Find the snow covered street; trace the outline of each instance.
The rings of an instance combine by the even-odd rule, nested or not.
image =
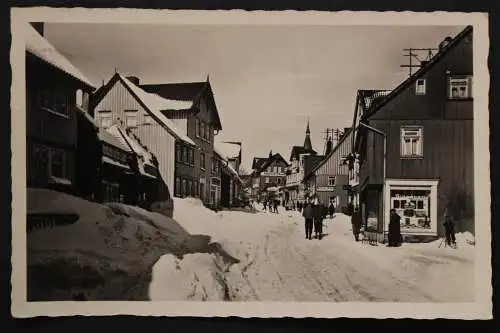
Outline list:
[[[466,244],[460,244],[458,249],[439,248],[439,241],[427,244],[405,244],[399,248],[390,248],[354,242],[350,229],[350,222],[347,216],[340,214],[324,221],[324,232],[326,236],[321,240],[305,240],[303,219],[298,212],[281,211],[281,213],[224,211],[216,213],[208,210],[194,199],[176,199],[174,217],[189,233],[209,235],[234,261],[218,253],[204,253],[186,254],[181,261],[170,254],[162,256],[154,267],[149,293],[153,301],[205,300],[260,301],[367,301],[408,302],[456,302],[473,301],[473,247]]]

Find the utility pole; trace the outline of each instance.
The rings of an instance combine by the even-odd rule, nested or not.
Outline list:
[[[434,55],[433,51],[439,50],[435,48],[406,48],[402,50],[409,53],[402,55],[409,58],[409,64],[400,65],[400,67],[409,69],[409,76],[412,76],[413,72],[412,69],[414,68],[418,68],[422,67],[422,62],[431,60]],[[419,52],[420,54],[425,51],[428,53],[423,61],[419,56]],[[415,58],[417,62],[416,63],[412,62],[413,58]]]

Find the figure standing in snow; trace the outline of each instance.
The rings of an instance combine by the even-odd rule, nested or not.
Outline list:
[[[445,222],[443,223],[445,230],[446,244],[451,247],[456,247],[455,228],[455,224],[451,216],[447,213],[445,213]]]
[[[330,200],[330,204],[328,208],[328,212],[330,216],[330,219],[334,218],[333,217],[333,215],[335,211],[335,207],[332,200],[331,202]]]
[[[315,238],[320,239],[322,239],[322,229],[324,213],[324,209],[323,205],[319,202],[318,198],[314,198],[314,226]]]
[[[267,202],[265,199],[263,202],[263,210],[266,211],[267,209]]]
[[[390,217],[388,235],[388,242],[389,242],[388,246],[391,247],[396,247],[400,245],[401,239],[401,228],[400,223],[401,217],[396,213],[395,209],[391,209],[390,212]]]
[[[275,199],[273,203],[274,209],[274,213],[278,213],[278,209],[279,201],[278,199]]]
[[[351,218],[352,230],[356,242],[360,241],[359,240],[359,236],[361,223],[361,216],[358,207],[354,207],[353,210]]]
[[[307,197],[305,206],[303,208],[302,214],[305,220],[305,225],[306,239],[312,239],[312,235],[313,223],[314,215],[313,206],[309,198],[308,199]]]

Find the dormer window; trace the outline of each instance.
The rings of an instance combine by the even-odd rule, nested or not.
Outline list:
[[[424,79],[418,79],[416,82],[416,87],[415,85],[416,91],[416,95],[425,95],[426,91],[426,80]]]

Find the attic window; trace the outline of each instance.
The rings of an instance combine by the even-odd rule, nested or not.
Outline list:
[[[144,121],[144,125],[145,124],[149,125],[153,123],[151,116],[147,114],[146,113],[143,117]]]
[[[472,98],[472,76],[451,76],[449,79],[449,98],[454,100],[459,99],[467,99]]]
[[[416,95],[425,95],[426,91],[426,80],[424,79],[418,79],[416,82],[415,89],[416,87]]]
[[[135,110],[127,110],[125,111],[126,121],[126,126],[129,127],[137,127],[137,111]]]

